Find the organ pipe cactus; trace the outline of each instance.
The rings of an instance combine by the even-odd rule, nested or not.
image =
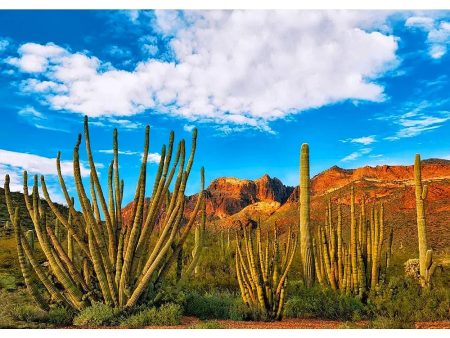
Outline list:
[[[314,260],[314,254],[313,250],[310,220],[310,178],[309,155],[309,148],[308,144],[302,144],[300,155],[300,199],[300,216],[299,214],[300,222],[300,251],[303,274],[304,282],[309,288],[313,284],[315,279]]]
[[[86,116],[84,123],[85,144],[90,168],[90,184],[87,191],[81,175],[79,152],[81,135],[77,139],[73,154],[74,179],[81,212],[76,211],[74,200],[69,194],[61,170],[60,153],[58,153],[56,164],[59,182],[69,210],[68,215],[63,214],[51,200],[44,176],[40,177],[41,189],[52,214],[56,217],[56,224],[50,223],[49,218],[41,204],[38,189],[38,175],[35,176],[31,197],[28,192],[28,176],[24,171],[24,199],[39,244],[49,265],[51,277],[37,261],[22,229],[18,209],[13,206],[9,188],[9,175],[5,180],[5,193],[8,210],[16,235],[19,261],[26,285],[34,300],[44,309],[48,309],[50,303],[57,302],[76,310],[80,310],[95,302],[102,302],[120,309],[133,307],[148,294],[147,290],[158,291],[162,279],[174,262],[196,220],[202,204],[204,185],[204,170],[201,168],[201,189],[194,208],[188,218],[184,220],[186,184],[192,168],[196,147],[197,129],[193,131],[191,152],[186,163],[185,141],[181,139],[173,158],[174,134],[170,134],[168,148],[164,144],[148,208],[144,214],[147,174],[147,160],[149,148],[149,126],[145,129],[144,151],[130,219],[126,223],[122,215],[123,190],[124,184],[119,175],[118,150],[118,135],[115,129],[113,137],[113,159],[108,171],[107,199],[101,186],[92,153],[89,134],[88,121]],[[36,281],[40,281],[46,292],[38,292]],[[63,229],[67,236],[67,245],[63,245]],[[157,235],[152,231],[157,225],[161,230]],[[162,209],[162,204],[167,200],[168,204]],[[168,194],[173,182],[173,191]]]
[[[283,250],[282,251],[278,231],[275,226],[273,232],[273,238],[267,234],[267,240],[264,244],[261,238],[261,229],[259,224],[255,230],[250,227],[243,227],[240,239],[237,235],[237,243],[235,259],[236,272],[242,299],[244,303],[248,306],[255,316],[269,321],[274,320],[281,320],[283,312],[283,308],[286,296],[287,277],[292,264],[297,244],[297,238],[292,232],[291,228],[289,228]]]
[[[344,220],[342,216],[342,204],[337,205],[337,228],[333,226],[332,206],[328,198],[325,226],[319,226],[317,230],[317,239],[313,238],[314,246],[314,257],[320,261],[315,263],[316,274],[320,283],[345,293],[359,295],[362,299],[366,296],[369,288],[375,289],[380,279],[379,273],[381,266],[381,257],[384,228],[384,207],[382,203],[374,204],[371,210],[370,223],[366,219],[366,209],[365,199],[363,195],[358,209],[355,201],[355,190],[352,185],[350,195],[350,219],[348,223],[349,233],[349,243],[344,243],[343,231]],[[356,215],[359,208],[359,217]],[[360,219],[357,227],[357,218]],[[390,236],[394,236],[392,230]]]

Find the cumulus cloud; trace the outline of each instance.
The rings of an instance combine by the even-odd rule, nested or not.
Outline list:
[[[370,148],[362,148],[346,156],[339,161],[343,162],[347,162],[355,160],[359,158],[364,155],[368,154],[373,150]]]
[[[447,52],[450,44],[450,21],[436,19],[429,17],[419,16],[415,16],[407,19],[405,23],[407,27],[423,29],[427,34],[427,43],[429,47],[428,52],[431,57],[435,59],[439,59],[443,57]]]
[[[26,43],[21,46],[18,51],[20,57],[16,58],[9,58],[8,61],[9,63],[18,67],[22,71],[28,73],[40,73],[45,72],[52,61],[55,60],[68,53],[65,49],[54,44],[50,43],[43,45],[35,43]]]
[[[367,136],[355,138],[350,138],[345,140],[341,140],[341,142],[346,143],[355,143],[364,145],[368,145],[373,143],[376,142],[376,138],[375,135],[370,135],[372,136]]]
[[[0,165],[16,168],[23,170],[26,170],[30,173],[44,175],[57,175],[56,162],[56,158],[50,158],[28,153],[24,153],[0,149]],[[73,176],[73,162],[62,160],[61,163],[61,171],[64,176]],[[81,163],[80,166],[82,176],[89,176],[90,171],[88,167]]]
[[[171,36],[170,45],[177,61],[173,62],[153,59],[139,63],[133,71],[121,70],[84,53],[74,53],[53,44],[41,45],[29,43],[19,47],[19,57],[9,59],[9,63],[17,67],[21,72],[33,74],[24,87],[29,91],[40,93],[53,109],[70,111],[95,117],[106,116],[129,116],[151,109],[190,121],[211,122],[229,128],[253,128],[271,132],[270,122],[307,109],[319,107],[345,100],[379,101],[384,99],[383,87],[375,80],[396,65],[396,37],[378,32],[374,26],[382,20],[383,14],[374,15],[356,11],[217,11],[173,12],[156,12],[156,22],[161,32]]]

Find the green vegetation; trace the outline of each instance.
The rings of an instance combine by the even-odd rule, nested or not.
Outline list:
[[[10,193],[9,178],[5,179],[5,197],[0,202],[0,218],[8,216],[9,222],[0,226],[0,297],[5,305],[0,308],[0,328],[105,327],[137,328],[180,325],[183,315],[198,317],[202,322],[192,325],[192,329],[223,328],[217,320],[279,320],[283,317],[324,319],[345,321],[341,327],[351,328],[361,325],[371,328],[409,328],[419,321],[450,321],[450,272],[433,256],[432,245],[426,241],[426,185],[422,184],[420,156],[415,157],[415,177],[419,260],[412,257],[405,266],[393,244],[394,225],[385,223],[384,200],[369,197],[352,186],[348,186],[347,209],[344,202],[325,195],[328,207],[321,224],[313,224],[310,219],[309,147],[305,144],[301,147],[300,178],[299,228],[284,228],[249,220],[234,234],[228,229],[211,231],[207,226],[203,168],[201,172],[201,192],[191,202],[191,212],[186,212],[185,189],[194,158],[196,145],[196,130],[193,135],[191,153],[187,160],[184,140],[180,141],[174,157],[174,133],[170,134],[168,146],[161,149],[161,158],[150,198],[145,198],[149,128],[145,132],[144,154],[133,204],[125,218],[122,209],[123,182],[119,176],[117,130],[113,137],[114,157],[109,168],[107,192],[104,196],[91,153],[87,119],[84,132],[91,177],[89,189],[84,187],[79,168],[80,135],[74,150],[74,173],[81,212],[74,210],[74,200],[68,193],[61,173],[59,153],[56,164],[60,183],[68,208],[52,203],[43,176],[39,180],[45,199],[40,199],[37,175],[29,195],[27,172],[24,173],[24,194]]]
[[[236,263],[235,267],[242,299],[253,314],[255,319],[272,320],[281,320],[283,313],[283,308],[286,296],[286,286],[288,274],[292,264],[297,244],[297,240],[290,227],[284,247],[284,252],[281,252],[278,230],[275,226],[273,232],[274,234],[272,238],[267,234],[266,244],[262,242],[261,235],[261,229],[258,224],[254,232],[251,228],[251,224],[247,224],[243,230],[243,238],[242,243],[238,243],[235,258]]]
[[[120,326],[127,328],[142,328],[148,326],[171,326],[181,324],[182,310],[181,305],[177,304],[168,303],[163,305],[159,308],[154,307],[140,310],[140,311],[136,313],[124,318],[120,320]]]
[[[204,293],[192,292],[187,295],[184,305],[184,314],[190,316],[194,316],[203,320],[210,319],[220,319],[243,320],[251,318],[251,314],[246,306],[238,295],[228,292],[219,292],[208,292]]]
[[[114,320],[118,313],[111,307],[105,304],[101,303],[95,303],[90,306],[85,308],[77,314],[72,323],[76,326],[84,326],[91,327],[100,326],[104,326],[112,324]]]
[[[46,187],[45,178],[41,176],[41,187],[47,204],[56,219],[54,224],[50,224],[39,197],[37,174],[34,178],[31,199],[28,193],[27,171],[24,172],[24,200],[42,251],[50,268],[50,277],[34,254],[34,232],[24,232],[19,207],[15,205],[9,190],[9,175],[5,179],[5,198],[10,220],[14,228],[19,264],[26,286],[35,303],[42,309],[48,311],[53,300],[77,312],[99,302],[118,309],[132,308],[148,296],[148,288],[157,291],[174,261],[180,254],[202,204],[204,185],[204,169],[201,170],[201,191],[187,224],[182,223],[185,203],[184,193],[195,155],[197,131],[193,132],[191,152],[185,167],[185,141],[180,141],[171,169],[174,134],[170,134],[168,149],[164,144],[161,153],[161,157],[147,214],[144,219],[147,160],[149,148],[149,127],[146,128],[142,163],[130,220],[125,224],[121,210],[123,187],[119,175],[117,130],[115,130],[113,140],[114,158],[109,168],[108,181],[108,203],[106,202],[92,155],[87,116],[84,125],[84,134],[90,169],[90,189],[92,201],[88,199],[81,175],[79,153],[81,134],[74,148],[74,176],[82,212],[78,213],[74,207],[74,200],[69,195],[62,175],[59,153],[56,164],[60,184],[69,207],[69,215],[63,215],[52,201]],[[197,226],[192,260],[182,277],[178,272],[177,282],[184,283],[192,273],[200,258],[203,230],[205,226],[205,214],[203,206],[202,224]],[[162,217],[157,226],[163,231],[152,237],[155,224]],[[169,187],[178,169],[173,192],[169,194]],[[64,248],[62,230],[67,231],[67,244]],[[161,294],[153,291],[153,300],[157,302]],[[153,240],[152,251],[145,250]],[[44,288],[40,288],[38,280]],[[164,207],[165,213],[160,212]]]
[[[303,283],[292,283],[289,288],[289,291],[292,296],[287,301],[285,307],[285,313],[287,317],[296,318],[316,318],[338,320],[360,320],[366,318],[368,313],[368,308],[358,298],[348,295],[339,293],[327,288],[316,286],[309,288],[305,287]]]
[[[203,321],[205,322],[200,322],[195,324],[188,328],[193,329],[224,329],[224,328],[221,324],[216,321]]]

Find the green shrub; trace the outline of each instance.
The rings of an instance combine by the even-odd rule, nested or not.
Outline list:
[[[186,315],[195,316],[202,320],[211,319],[226,319],[241,320],[246,319],[246,307],[242,302],[240,296],[227,292],[208,292],[201,294],[197,292],[191,292],[186,297],[186,302],[184,308],[184,312]]]
[[[417,321],[429,321],[450,320],[450,289],[442,286],[429,289],[423,289],[414,281],[405,277],[393,277],[388,284],[369,296],[369,303],[373,317],[380,317],[381,322],[389,320],[394,322],[409,323]]]
[[[0,287],[1,289],[5,289],[9,291],[12,291],[16,289],[16,278],[12,275],[8,273],[0,273]]]
[[[224,328],[221,324],[216,321],[203,321],[205,322],[200,322],[195,324],[188,328],[193,329],[224,329]]]
[[[11,312],[11,316],[16,320],[29,323],[34,322],[45,322],[46,316],[46,312],[33,305],[26,304],[26,305],[15,306]]]
[[[170,303],[162,305],[160,308],[153,307],[147,309],[143,309],[132,315],[125,317],[120,320],[120,326],[130,328],[136,328],[148,326],[169,326],[181,324],[182,310],[181,306],[177,304]]]
[[[95,326],[108,325],[114,320],[116,315],[116,311],[108,305],[100,303],[96,303],[91,306],[84,309],[74,318],[73,323],[76,326]]]
[[[47,315],[46,321],[51,324],[53,324],[57,326],[67,326],[71,325],[73,321],[74,313],[70,310],[67,309],[63,307],[55,307],[50,309]]]
[[[368,328],[377,329],[409,329],[414,328],[414,324],[411,322],[404,322],[400,320],[379,316],[369,323]]]
[[[315,286],[311,288],[306,288],[300,283],[296,283],[290,287],[291,297],[286,301],[285,308],[285,313],[286,317],[297,318],[318,318],[327,319],[350,320],[358,320],[365,317],[367,312],[365,305],[358,298],[338,293],[330,289],[323,288],[319,286]]]

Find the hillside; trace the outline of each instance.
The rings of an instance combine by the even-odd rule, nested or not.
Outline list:
[[[385,205],[385,225],[394,227],[394,248],[400,254],[411,255],[417,244],[413,166],[395,166],[383,165],[374,167],[367,166],[355,169],[344,169],[334,166],[320,173],[312,178],[311,187],[312,192],[311,205],[313,226],[324,222],[326,201],[329,197],[335,203],[339,202],[343,204],[344,234],[349,221],[349,197],[351,184],[355,185],[357,204],[365,194],[368,207],[376,200],[383,201]],[[256,220],[260,219],[263,224],[276,224],[283,228],[290,224],[298,225],[298,187],[285,186],[279,179],[265,175],[255,181],[226,177],[216,178],[206,190],[206,209],[210,228],[215,230],[237,226],[235,221],[251,218]],[[422,173],[424,182],[430,186],[426,206],[428,229],[428,240],[436,252],[450,254],[450,161],[438,159],[422,160]],[[0,224],[3,225],[8,216],[4,202],[4,191],[0,187]],[[27,215],[22,194],[13,192],[13,199],[20,207],[22,215]],[[197,195],[187,197],[186,215],[193,209]],[[123,208],[124,220],[128,219],[132,209],[132,202]],[[25,221],[25,225],[31,225],[31,221]]]

